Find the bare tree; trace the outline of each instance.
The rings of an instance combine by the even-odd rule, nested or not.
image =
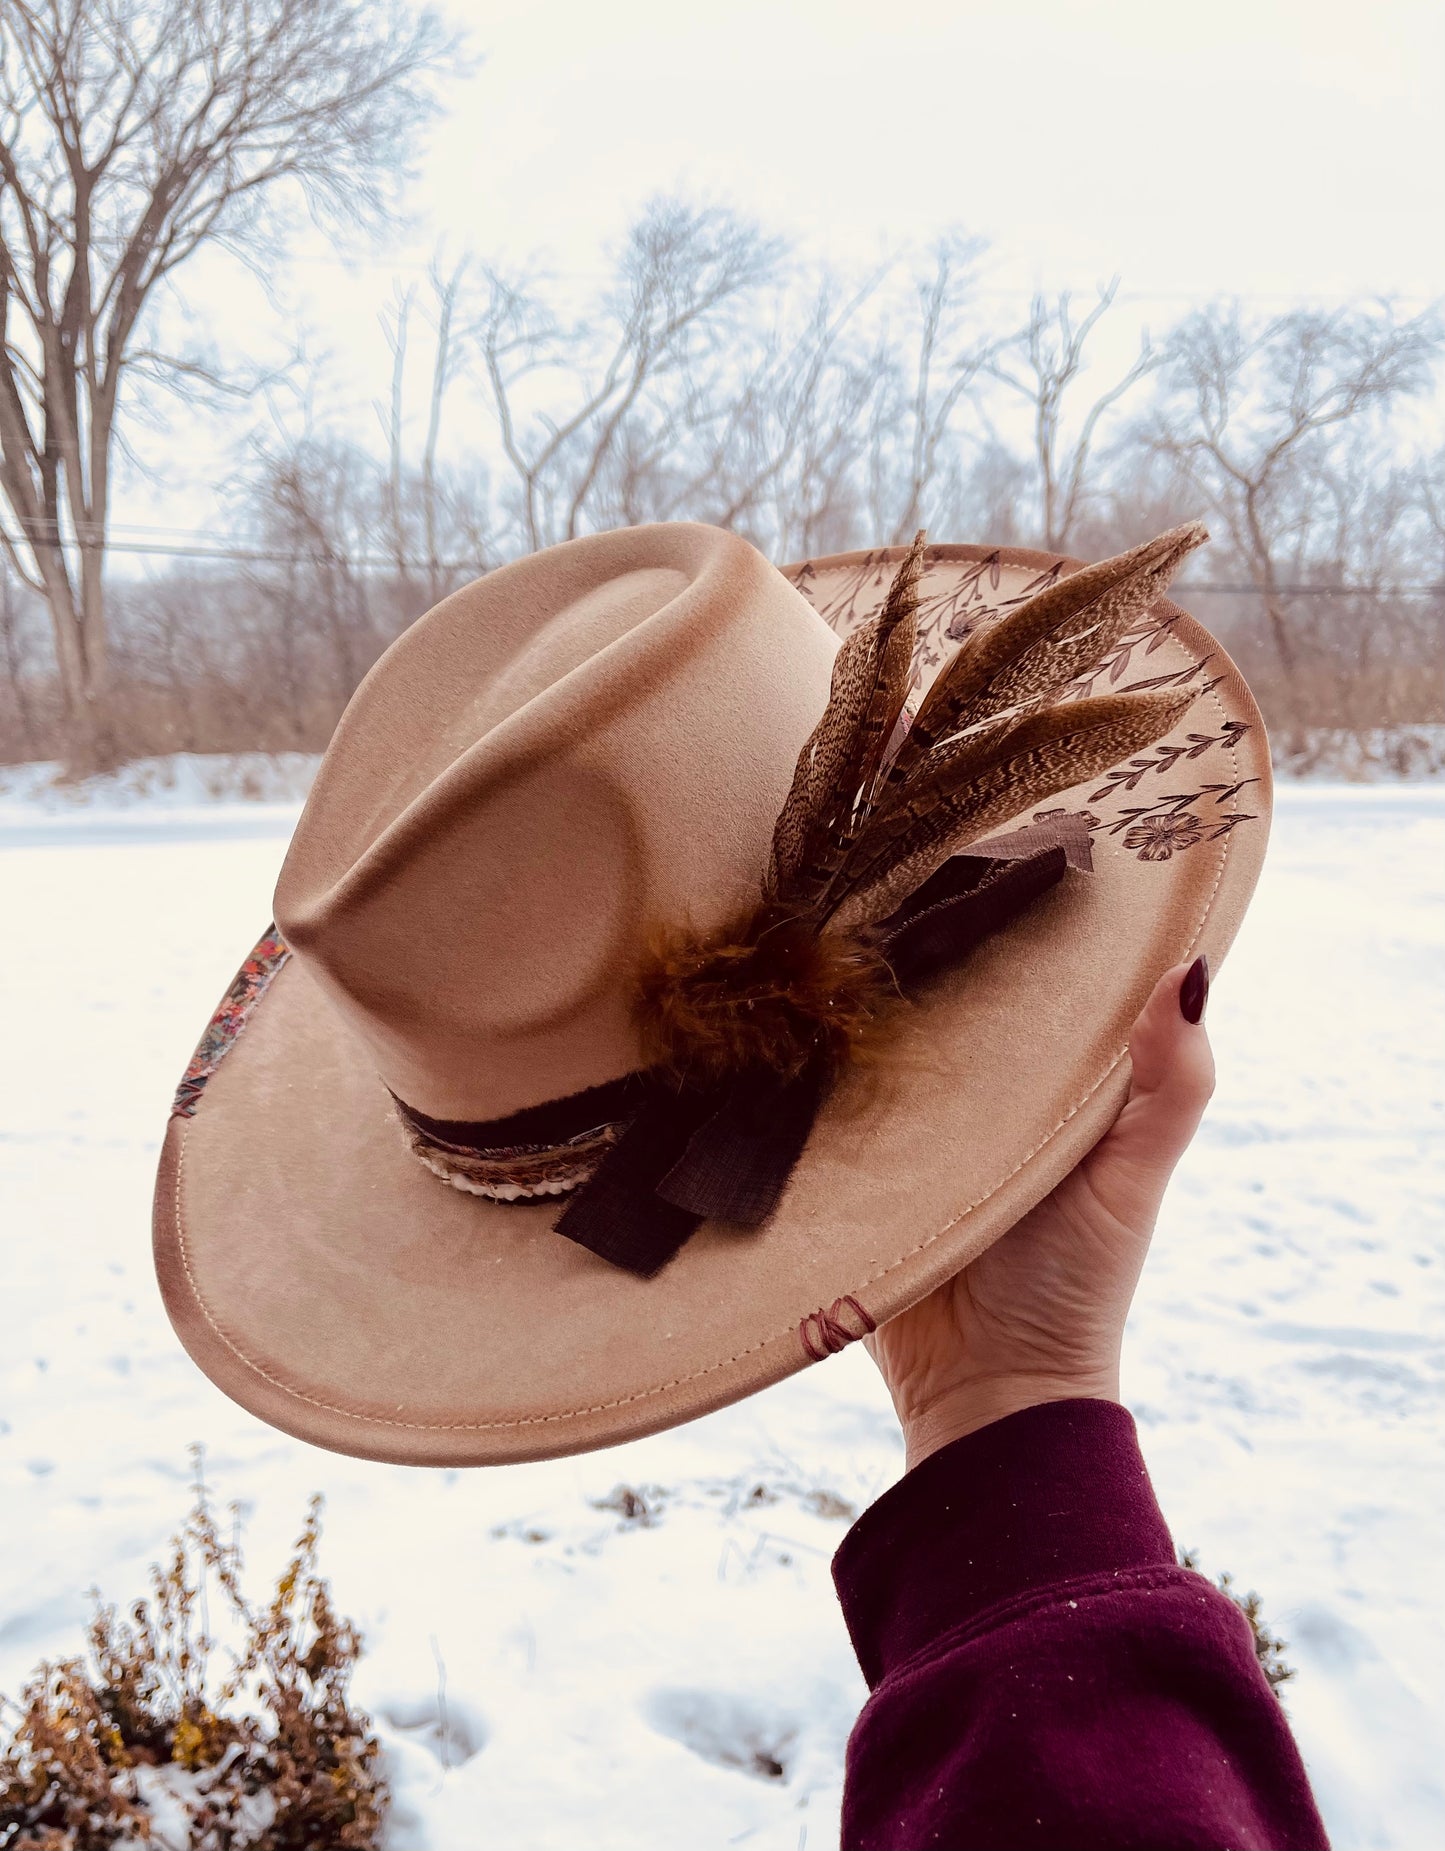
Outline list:
[[[470,264],[465,257],[445,272],[438,253],[427,273],[434,340],[425,432],[419,470],[407,467],[405,378],[417,289],[396,287],[392,302],[379,318],[393,359],[388,404],[375,406],[387,441],[388,463],[385,521],[398,580],[404,591],[410,586],[413,569],[425,568],[427,602],[434,605],[455,583],[455,564],[444,561],[440,553],[445,512],[437,463],[445,398],[459,372],[465,344],[458,338],[456,319],[458,294]],[[487,549],[480,549],[478,570]],[[482,509],[484,532],[488,510]]]
[[[392,301],[378,316],[392,359],[389,399],[384,409],[378,402],[376,410],[386,438],[388,457],[386,524],[393,559],[399,578],[405,583],[410,571],[404,507],[405,398],[405,377],[411,313],[416,289],[394,284]]]
[[[1445,598],[1445,448],[1419,461],[1415,471],[1414,487],[1416,500],[1423,516],[1427,538],[1421,569],[1434,580],[1434,591],[1437,597]]]
[[[428,83],[446,43],[433,13],[409,14],[393,0],[0,0],[0,482],[6,507],[0,543],[17,573],[47,599],[76,762],[95,765],[112,758],[103,570],[118,426],[127,380],[148,380],[184,389],[198,369],[182,356],[140,344],[157,292],[198,249],[213,243],[269,264],[281,224],[271,207],[298,194],[320,216],[349,221],[383,207],[417,124],[429,113]]]
[[[954,234],[939,241],[934,250],[932,274],[917,284],[919,314],[912,379],[897,434],[907,433],[904,467],[887,472],[900,478],[889,485],[895,495],[901,490],[902,498],[891,524],[879,521],[880,538],[885,531],[889,545],[909,541],[922,523],[937,513],[929,504],[937,487],[943,449],[951,434],[955,412],[1002,344],[995,339],[980,338],[963,328],[962,321],[974,281],[976,265],[985,247],[981,240]]]
[[[27,759],[42,757],[41,728],[28,683],[29,660],[21,601],[16,597],[14,580],[6,562],[0,558],[0,655],[4,662],[7,688],[17,724],[17,741]],[[4,742],[0,744],[0,763],[8,756]]]
[[[1445,714],[1445,450],[1437,450],[1433,455],[1419,459],[1413,471],[1413,498],[1420,515],[1420,546],[1416,558],[1421,584],[1414,588],[1418,601],[1413,604],[1416,624],[1423,641],[1423,656],[1429,666],[1430,683],[1425,696],[1433,715]]]
[[[1440,643],[1429,602],[1420,599],[1420,580],[1427,578],[1429,546],[1420,502],[1421,466],[1402,459],[1378,431],[1347,425],[1323,435],[1310,447],[1300,470],[1299,530],[1279,564],[1290,580],[1289,606],[1308,645],[1295,682],[1313,725],[1346,729],[1360,736],[1380,726],[1415,723],[1440,706]]]
[[[285,616],[294,638],[288,648],[303,648],[313,656],[339,711],[397,627],[375,609],[369,586],[369,541],[386,494],[378,465],[350,444],[322,438],[301,441],[265,460],[253,491],[253,514],[267,547],[284,567]]]
[[[848,286],[826,272],[804,287],[777,243],[729,213],[660,200],[645,210],[624,246],[613,286],[602,303],[565,318],[552,309],[553,291],[488,272],[487,310],[468,331],[481,361],[515,488],[514,518],[521,546],[534,548],[598,525],[694,517],[741,531],[778,558],[868,544],[914,529],[952,452],[957,413],[990,350],[963,321],[981,244],[957,234],[941,239],[894,335],[880,294],[889,265]]]
[[[439,506],[438,455],[443,407],[448,390],[461,368],[462,354],[456,331],[456,309],[458,294],[470,265],[466,257],[458,261],[448,273],[443,271],[439,255],[429,273],[435,311],[435,344],[420,476],[423,533],[430,602],[435,603],[447,588],[447,574],[439,555]]]
[[[608,520],[697,518],[740,532],[778,559],[848,546],[860,527],[862,470],[869,452],[873,408],[885,370],[880,354],[854,339],[855,319],[879,280],[869,276],[849,295],[825,274],[811,300],[800,302],[787,281],[731,338],[685,353],[628,424],[626,445],[610,474],[596,512]]]
[[[621,521],[689,516],[738,530],[776,558],[794,558],[909,538],[924,518],[946,520],[957,494],[962,437],[959,415],[993,346],[968,319],[981,242],[953,232],[933,246],[927,269],[894,287],[899,266],[888,262],[849,284],[825,269],[815,284],[791,267],[778,272],[767,292],[740,299],[746,317],[685,346],[671,365],[656,377],[630,416],[614,467],[599,476],[596,515]]]
[[[1258,595],[1282,676],[1280,710],[1291,723],[1300,718],[1296,691],[1303,662],[1292,584],[1322,519],[1323,469],[1331,432],[1347,424],[1366,421],[1428,386],[1441,345],[1441,327],[1433,313],[1398,322],[1387,303],[1376,308],[1298,309],[1264,322],[1246,323],[1236,302],[1196,310],[1172,334],[1165,359],[1165,397],[1154,422],[1152,442],[1157,449],[1175,459],[1219,521]]]
[[[565,321],[544,303],[535,288],[487,271],[488,304],[469,336],[476,342],[499,427],[502,449],[515,478],[522,541],[529,550],[578,535],[587,524],[588,505],[626,441],[629,425],[652,387],[679,367],[689,349],[720,338],[738,299],[774,272],[782,247],[730,212],[663,199],[652,202],[628,233],[614,285],[596,311]],[[528,385],[542,389],[529,408],[522,399]],[[564,396],[572,401],[566,411],[554,409]]]
[[[1051,301],[1040,293],[1033,298],[1027,325],[1011,344],[1014,358],[995,357],[988,362],[991,374],[1025,400],[1033,413],[1033,449],[1037,473],[1041,544],[1047,550],[1064,551],[1081,515],[1089,485],[1089,471],[1102,418],[1142,379],[1160,363],[1145,331],[1136,358],[1122,375],[1088,404],[1071,440],[1064,439],[1066,406],[1084,368],[1089,337],[1114,303],[1120,280],[1115,276],[1080,322],[1074,322],[1071,295],[1065,291]]]

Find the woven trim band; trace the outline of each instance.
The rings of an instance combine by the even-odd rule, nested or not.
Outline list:
[[[568,1194],[586,1182],[633,1117],[647,1089],[642,1075],[635,1073],[496,1120],[465,1122],[435,1120],[392,1095],[396,1114],[410,1151],[435,1175],[461,1191],[499,1201],[529,1201]]]

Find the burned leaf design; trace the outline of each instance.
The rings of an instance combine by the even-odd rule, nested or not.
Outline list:
[[[1146,776],[1166,772],[1182,761],[1196,759],[1215,748],[1232,749],[1251,728],[1247,722],[1225,721],[1217,734],[1189,733],[1183,742],[1165,742],[1157,745],[1149,755],[1134,758],[1111,771],[1105,782],[1089,797],[1091,802],[1104,802],[1121,791],[1132,792]]]

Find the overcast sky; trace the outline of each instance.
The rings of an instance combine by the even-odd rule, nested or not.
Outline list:
[[[447,0],[479,62],[451,84],[409,202],[415,222],[402,239],[344,261],[309,241],[277,278],[284,320],[215,262],[194,273],[191,292],[200,327],[224,349],[255,351],[303,326],[318,356],[318,409],[365,432],[386,382],[387,354],[375,319],[397,279],[414,280],[438,242],[516,261],[544,251],[555,270],[583,278],[599,271],[602,247],[652,192],[679,189],[736,206],[836,260],[860,263],[957,225],[989,237],[994,251],[988,286],[1004,293],[1068,286],[1084,291],[1120,272],[1130,321],[1162,326],[1190,299],[1243,293],[1267,308],[1292,298],[1388,294],[1421,301],[1445,292],[1445,7],[1440,0],[1213,0],[1207,6],[1118,0],[729,0],[708,7],[675,0]],[[218,430],[176,420],[168,440],[198,466],[126,493],[123,519],[179,528],[204,524],[210,505],[199,484],[220,459]]]
[[[963,220],[1006,245],[1017,281],[1083,281],[1121,269],[1134,289],[1191,295],[1224,289],[1269,292],[1438,291],[1445,229],[1445,9],[1437,0],[1216,0],[1204,5],[1141,0],[726,0],[710,6],[625,0],[596,4],[471,0],[452,6],[487,62],[464,87],[429,163],[424,198],[441,225],[472,225],[479,239],[524,250],[540,240],[582,260],[597,234],[651,188],[687,182],[840,247],[872,249],[881,236],[926,235],[943,222]]]

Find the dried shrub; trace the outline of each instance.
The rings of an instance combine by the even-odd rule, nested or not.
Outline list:
[[[1262,1616],[1262,1603],[1258,1594],[1252,1591],[1242,1596],[1236,1592],[1232,1575],[1226,1572],[1219,1575],[1213,1583],[1239,1610],[1249,1624],[1260,1668],[1274,1694],[1279,1698],[1281,1686],[1297,1674],[1294,1669],[1283,1658],[1288,1642],[1272,1632]],[[1201,1573],[1197,1552],[1185,1549],[1180,1556],[1180,1566]]]
[[[269,1603],[254,1607],[242,1591],[239,1528],[224,1539],[214,1516],[197,1452],[193,1504],[163,1563],[151,1569],[151,1594],[125,1612],[96,1600],[85,1656],[40,1666],[13,1703],[0,1698],[0,1851],[108,1851],[123,1845],[187,1846],[196,1851],[313,1851],[320,1846],[369,1851],[378,1842],[387,1797],[369,1719],[349,1704],[349,1682],[363,1643],[352,1623],[338,1615],[318,1570],[321,1500],[316,1497]]]

